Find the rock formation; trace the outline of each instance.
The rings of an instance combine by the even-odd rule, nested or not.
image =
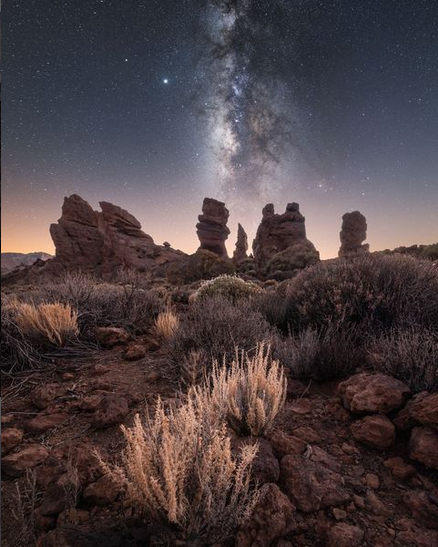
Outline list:
[[[254,258],[259,271],[264,273],[268,278],[281,280],[292,276],[295,270],[303,268],[319,260],[319,254],[312,243],[306,238],[305,217],[301,214],[297,203],[289,203],[284,214],[276,214],[272,203],[264,207],[262,213],[262,220],[253,243]]]
[[[199,222],[196,226],[199,239],[201,244],[198,249],[207,250],[223,258],[229,258],[225,246],[225,242],[230,232],[227,224],[229,212],[224,203],[211,198],[205,198],[203,202],[202,213],[198,218]]]
[[[340,235],[341,245],[338,253],[340,257],[349,256],[369,251],[369,244],[363,244],[363,242],[366,238],[367,225],[365,216],[358,211],[353,211],[353,212],[343,214],[342,221],[343,219]]]
[[[236,262],[240,262],[248,258],[247,254],[248,246],[248,238],[246,233],[244,229],[239,222],[238,227],[237,240],[235,250],[233,256],[233,260]]]

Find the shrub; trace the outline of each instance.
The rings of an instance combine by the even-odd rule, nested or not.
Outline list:
[[[250,281],[245,281],[239,277],[231,275],[222,275],[210,280],[204,281],[194,295],[194,300],[215,296],[221,296],[229,300],[234,303],[242,299],[248,299],[261,292],[262,290],[258,285]]]
[[[200,352],[205,361],[197,361],[202,368],[199,373],[194,375],[198,377],[211,371],[213,361],[225,359],[230,362],[234,357],[236,348],[240,348],[245,351],[253,351],[259,342],[270,339],[272,335],[272,330],[260,313],[252,309],[249,303],[242,300],[238,306],[234,306],[227,300],[222,297],[215,297],[195,302],[189,309],[185,320],[173,336],[166,341],[166,348],[169,358],[168,362],[171,369],[172,376],[184,382],[190,380],[184,377],[188,356],[193,352]]]
[[[319,331],[310,327],[295,335],[290,335],[285,338],[277,338],[274,350],[274,354],[281,364],[288,368],[291,377],[301,379],[329,380],[343,377],[351,373],[364,362],[365,352],[362,345],[358,343],[355,329],[342,326],[331,325],[327,328]]]
[[[235,266],[231,260],[220,257],[214,253],[204,249],[198,249],[197,252],[176,262],[168,268],[167,276],[169,281],[176,285],[180,285],[189,284],[204,279],[210,279],[226,273],[230,275],[235,272]]]
[[[176,331],[179,327],[180,323],[180,319],[176,314],[171,311],[167,311],[165,312],[160,312],[155,321],[155,330],[158,335],[164,339],[171,337]]]
[[[277,290],[265,290],[254,297],[252,301],[252,305],[254,309],[261,313],[269,324],[277,328],[284,333],[288,332],[290,316],[290,304],[287,298]]]
[[[219,369],[216,363],[211,379],[212,385],[212,399],[219,412],[223,412],[231,427],[243,435],[259,436],[269,431],[273,424],[286,399],[286,388],[287,382],[277,361],[271,359],[270,348],[261,343],[258,347],[256,352],[252,357],[244,352],[236,351],[236,356],[230,367],[224,365]]]
[[[15,315],[12,303],[15,301],[6,295],[2,295],[1,304],[1,368],[6,371],[11,372],[37,368],[40,363],[40,356],[36,349],[32,346],[15,319]]]
[[[393,376],[404,382],[415,392],[426,390],[433,393],[438,391],[438,333],[423,329],[419,330],[413,328],[403,331],[395,330],[369,342],[368,349],[376,369]]]
[[[49,286],[42,295],[43,298],[72,305],[78,312],[78,320],[82,336],[94,338],[94,327],[99,326],[119,326],[135,332],[141,333],[150,328],[158,314],[163,308],[164,304],[158,296],[133,284],[123,286],[105,283],[86,274],[76,273],[66,275],[60,282]]]
[[[148,517],[157,523],[173,525],[176,529],[178,538],[196,545],[208,545],[227,539],[251,512],[257,500],[257,489],[251,484],[251,466],[257,451],[257,446],[244,446],[238,458],[233,456],[224,425],[219,422],[207,398],[193,396],[181,407],[166,414],[160,401],[157,405],[154,418],[142,423],[137,414],[132,428],[121,427],[127,444],[119,467],[105,469],[117,480],[121,480],[128,502],[140,517]]]
[[[37,342],[47,343],[57,346],[62,346],[80,333],[77,325],[77,312],[73,310],[70,305],[58,303],[43,303],[36,305],[17,301],[13,305],[13,312],[15,317],[15,321],[25,336]]]
[[[438,269],[429,261],[424,261],[405,256],[362,255],[352,259],[340,259],[323,262],[306,270],[290,281],[286,293],[289,305],[290,327],[296,331],[309,326],[315,328],[327,327],[331,323],[343,323],[361,325],[362,331],[384,330],[414,324],[435,328],[438,323]]]

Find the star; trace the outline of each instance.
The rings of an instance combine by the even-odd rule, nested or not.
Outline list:
[[[164,84],[168,84],[169,83],[169,79],[168,78],[164,78],[163,81]]]

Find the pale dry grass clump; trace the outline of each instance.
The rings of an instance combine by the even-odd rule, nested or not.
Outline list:
[[[158,401],[154,417],[143,422],[137,414],[132,428],[121,427],[127,444],[119,467],[104,467],[124,487],[127,499],[138,516],[151,518],[156,523],[172,525],[177,531],[178,539],[189,540],[191,545],[207,545],[223,540],[232,535],[238,525],[249,516],[257,500],[257,489],[251,481],[251,466],[257,452],[257,445],[244,446],[238,457],[233,456],[225,425],[221,423],[211,404],[208,394],[199,390],[193,390],[186,403],[175,410],[165,412],[162,403]]]
[[[217,407],[219,412],[223,412],[232,428],[241,434],[259,436],[269,431],[285,402],[287,383],[283,370],[279,365],[278,361],[272,359],[270,349],[261,343],[253,357],[244,352],[236,352],[236,356],[229,368],[225,364],[220,368],[215,364],[211,378],[212,386],[212,401]]]
[[[180,320],[178,316],[174,312],[170,311],[165,311],[159,313],[155,321],[154,327],[156,332],[158,336],[164,339],[167,339],[174,335],[178,329],[180,325]]]
[[[66,342],[79,335],[78,323],[77,325],[78,314],[70,305],[58,303],[42,303],[37,305],[30,303],[25,303],[16,301],[11,304],[12,306],[16,322],[24,334],[35,340],[41,340],[57,346],[63,346]]]
[[[235,275],[227,275],[225,274],[209,280],[203,281],[198,290],[194,293],[193,298],[194,301],[211,297],[215,297],[219,296],[225,298],[233,303],[237,303],[240,300],[245,299],[249,299],[256,295],[261,293],[262,289],[256,284],[250,281],[247,281]]]

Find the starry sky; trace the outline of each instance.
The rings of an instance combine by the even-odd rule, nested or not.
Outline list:
[[[238,221],[253,239],[265,203],[274,202],[277,212],[283,212],[287,202],[298,201],[306,218],[307,234],[326,259],[337,254],[342,213],[358,209],[368,218],[368,240],[373,250],[438,241],[438,5],[435,0],[135,0],[124,2],[113,0],[10,0],[2,9],[2,161],[2,251],[53,251],[48,226],[59,218],[63,196],[78,193],[97,209],[99,200],[114,202],[134,214],[157,243],[167,240],[175,247],[191,253],[198,247],[195,226],[204,196],[225,200],[230,212],[229,252],[234,246]]]

